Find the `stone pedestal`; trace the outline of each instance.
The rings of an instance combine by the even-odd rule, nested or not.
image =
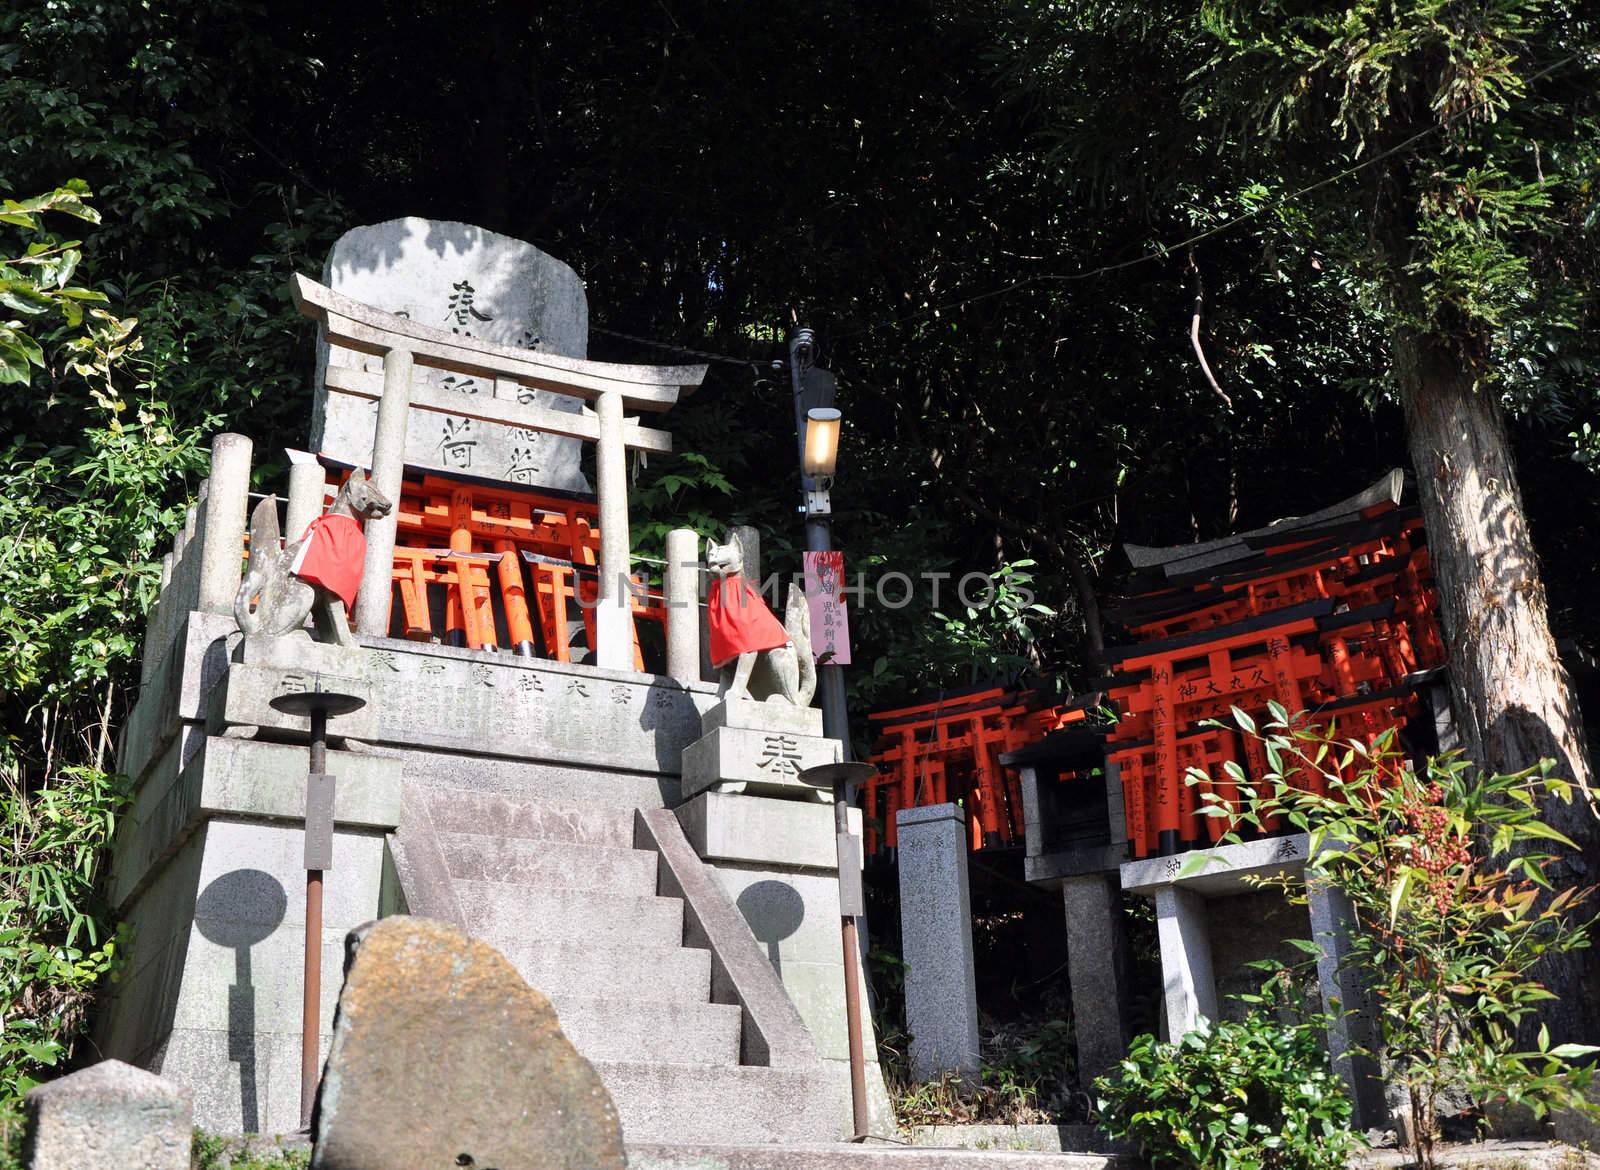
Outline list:
[[[1127,1051],[1128,949],[1117,880],[1110,874],[1095,874],[1064,879],[1061,886],[1067,936],[1069,981],[1071,986],[1079,1079],[1082,1086],[1115,1067]]]
[[[920,1080],[932,1080],[949,1071],[974,1081],[981,1071],[967,861],[967,837],[962,809],[952,803],[901,810],[897,815],[902,951],[906,965],[905,994],[912,1072]]]
[[[1354,912],[1347,896],[1338,888],[1323,882],[1312,882],[1307,889],[1313,939],[1319,947],[1317,966],[1320,991],[1325,1010],[1329,1013],[1328,1046],[1333,1067],[1344,1081],[1355,1108],[1356,1128],[1386,1128],[1389,1116],[1380,1069],[1373,1055],[1380,1050],[1381,1041],[1374,1004],[1359,971],[1344,960],[1350,954],[1350,936],[1355,926]]]
[[[1169,1037],[1174,1040],[1197,1027],[1203,1019],[1215,1020],[1217,1016],[1217,997],[1204,899],[1192,890],[1168,884],[1157,890],[1155,896],[1158,939],[1161,958],[1164,1003]]]
[[[839,1133],[850,1132],[849,1053],[844,1000],[844,977],[836,836],[832,809],[813,802],[705,790],[675,810],[686,837],[743,916],[767,956],[811,1034],[818,1053],[837,1081],[841,1111]],[[877,1051],[870,1018],[864,1018],[871,1133],[890,1136],[896,1131],[893,1113],[875,1056]],[[860,810],[850,810],[851,832],[860,833]],[[864,975],[858,983],[863,1004],[867,1002]]]
[[[195,1123],[215,1132],[290,1132],[299,1124],[301,996],[304,940],[303,823],[308,752],[304,746],[211,736],[181,768],[174,750],[145,777],[115,839],[108,895],[120,918],[135,931],[129,959],[100,1014],[97,1046],[106,1055],[146,1067],[194,1089]],[[328,771],[338,776],[332,868],[327,872],[321,947],[324,972],[341,970],[344,932],[380,913],[386,864],[384,834],[399,822],[401,761],[335,750],[328,753]],[[339,980],[325,977],[321,1019],[330,1028]]]
[[[717,703],[702,716],[703,736],[684,750],[682,760],[682,794],[686,800],[707,789],[726,794],[746,794],[832,803],[832,793],[800,782],[799,774],[807,768],[842,760],[841,743],[822,734],[821,712],[814,708],[797,709],[785,702],[741,701]]]
[[[1223,846],[1178,857],[1154,858],[1124,864],[1121,870],[1123,888],[1155,900],[1168,1034],[1173,1040],[1219,1013],[1218,973],[1238,966],[1241,956],[1214,949],[1213,933],[1226,940],[1225,921],[1216,917],[1223,900],[1258,894],[1260,879],[1294,877],[1304,873],[1309,844],[1304,834]],[[1309,920],[1299,919],[1304,935],[1291,927],[1288,937],[1310,937],[1319,946],[1318,973],[1323,1009],[1329,1014],[1328,1043],[1335,1070],[1340,1073],[1354,1106],[1356,1128],[1385,1127],[1388,1118],[1378,1068],[1369,1053],[1377,1051],[1378,1035],[1371,1007],[1354,970],[1347,965],[1352,917],[1347,900],[1334,888],[1314,884],[1308,892]],[[1259,937],[1244,948],[1236,937],[1233,949],[1261,950]]]

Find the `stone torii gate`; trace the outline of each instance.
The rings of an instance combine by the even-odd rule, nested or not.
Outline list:
[[[601,531],[599,596],[596,614],[596,665],[605,668],[632,670],[633,643],[628,595],[630,575],[626,451],[671,452],[671,434],[643,426],[626,411],[664,412],[704,380],[706,365],[670,367],[617,364],[564,357],[502,345],[433,327],[363,304],[298,274],[291,285],[294,301],[303,314],[320,322],[330,343],[382,358],[382,374],[331,365],[326,372],[330,389],[379,402],[370,467],[375,486],[390,499],[400,498],[408,423],[412,410],[575,438],[596,443],[596,483]],[[366,560],[352,624],[362,633],[383,637],[389,629],[390,586],[397,520],[394,514],[366,524]],[[418,364],[492,382],[493,394],[464,394],[414,382],[414,369]],[[573,414],[522,400],[534,390],[553,391],[592,404]]]

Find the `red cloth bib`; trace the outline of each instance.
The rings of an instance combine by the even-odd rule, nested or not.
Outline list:
[[[306,582],[324,587],[341,599],[350,612],[361,581],[366,545],[364,534],[358,522],[352,517],[335,514],[325,514],[316,518],[308,525],[291,571]]]
[[[789,643],[789,636],[755,588],[741,576],[714,577],[708,589],[708,616],[710,660],[718,669],[743,653],[778,648]]]

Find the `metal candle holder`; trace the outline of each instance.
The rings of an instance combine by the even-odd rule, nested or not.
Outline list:
[[[321,974],[321,946],[324,870],[331,869],[335,789],[335,777],[326,773],[326,730],[328,717],[352,713],[364,707],[367,701],[359,696],[322,690],[319,677],[311,690],[278,695],[269,704],[280,713],[310,718],[309,768],[305,810],[304,865],[306,872],[306,896],[300,1113],[302,1129],[309,1133],[319,1073]]]

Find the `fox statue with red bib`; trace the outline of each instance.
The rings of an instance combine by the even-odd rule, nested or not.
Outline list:
[[[816,688],[815,664],[811,652],[808,603],[798,585],[790,586],[784,622],[780,624],[754,585],[744,575],[745,551],[737,533],[731,533],[725,544],[708,543],[706,558],[712,579],[707,596],[710,661],[720,672],[719,697],[727,701],[750,700],[752,679],[755,675],[769,702],[787,702],[799,708],[810,707]]]
[[[268,496],[257,505],[251,516],[249,565],[233,605],[234,617],[244,634],[284,635],[302,628],[308,616],[312,617],[317,640],[344,646],[356,645],[346,618],[361,582],[366,542],[359,520],[387,516],[393,504],[373,485],[365,470],[355,469],[340,490],[328,512],[313,519],[300,539],[281,549],[276,496]]]

